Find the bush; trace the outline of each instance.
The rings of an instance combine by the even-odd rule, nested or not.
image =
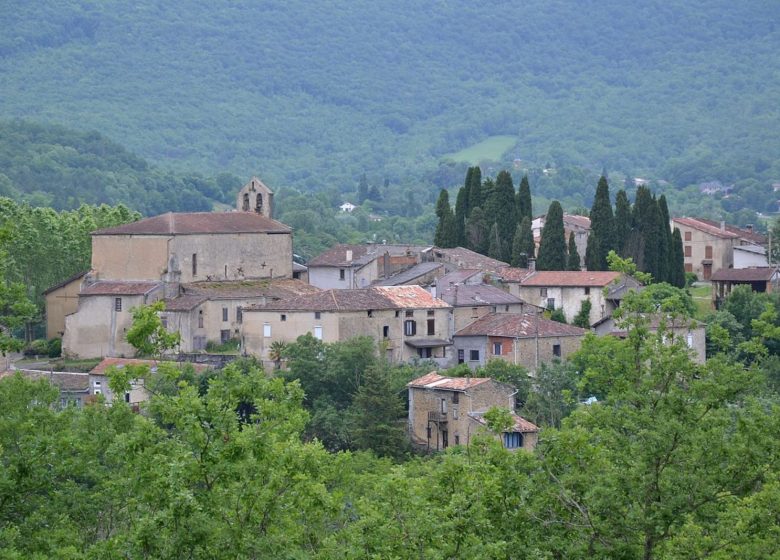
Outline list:
[[[49,350],[49,342],[44,339],[35,339],[25,348],[23,352],[25,356],[36,356],[43,355],[48,356]]]
[[[238,352],[240,345],[240,340],[236,338],[233,338],[224,343],[220,343],[216,341],[208,341],[205,348],[207,352],[212,353],[231,353]]]
[[[693,283],[698,281],[698,277],[695,273],[691,272],[685,272],[685,285],[686,287],[690,287]]]
[[[48,341],[48,358],[56,358],[61,356],[62,344],[62,340],[59,338],[54,338]]]
[[[564,312],[562,308],[558,308],[553,310],[550,314],[550,319],[557,322],[567,324],[566,318]]]

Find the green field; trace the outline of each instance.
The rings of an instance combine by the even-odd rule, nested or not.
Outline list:
[[[513,147],[517,142],[517,138],[513,136],[502,136],[492,136],[478,143],[457,152],[446,154],[443,158],[459,162],[464,162],[473,165],[478,165],[480,162],[488,160],[493,161],[499,161],[504,153]]]
[[[697,319],[702,319],[714,310],[712,303],[712,289],[710,285],[701,285],[689,288],[689,291],[697,308]]]

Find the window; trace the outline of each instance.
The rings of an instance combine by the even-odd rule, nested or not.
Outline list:
[[[493,344],[493,354],[496,355],[500,355],[504,352],[501,351],[503,350],[501,342],[496,342],[494,343]]]
[[[95,389],[94,392],[95,396],[96,395],[102,394],[102,391],[99,389]]]
[[[241,307],[237,307],[236,312],[236,320],[238,323],[242,323],[243,317],[243,311]]]
[[[692,248],[690,245],[686,245],[684,248],[684,256],[687,257],[691,257],[692,255]]]
[[[553,355],[556,357],[561,357],[561,345],[559,344],[554,344],[553,347]]]
[[[472,307],[471,314],[471,318],[478,318],[478,308],[476,307]]]
[[[712,246],[707,245],[706,247],[705,245],[705,258],[708,259],[712,259],[712,257],[713,251]]]
[[[684,234],[684,240],[687,241],[691,241],[692,239],[692,234],[690,231],[686,231]]]
[[[470,350],[469,354],[470,356],[470,361],[479,361],[480,357],[480,355],[479,350]]]
[[[199,311],[198,320],[198,328],[204,328],[204,322],[203,311],[201,310]]]
[[[693,348],[693,334],[691,333],[687,333],[686,341],[689,348]]]
[[[343,281],[344,279],[345,281],[345,269],[340,269],[339,272],[339,279]]]
[[[129,392],[125,392],[125,401],[126,403],[130,403],[130,394]]]
[[[395,312],[395,316],[397,319],[400,315],[400,312],[401,311],[397,310]]]
[[[201,350],[205,349],[206,345],[206,337],[204,336],[196,336],[194,337],[193,338],[193,348],[196,350]]]
[[[459,404],[459,393],[456,391],[454,391],[452,397],[452,403],[455,404]]]
[[[266,339],[271,337],[271,325],[268,323],[264,323],[263,328],[263,335]]]
[[[409,310],[405,311],[405,316],[408,317],[413,317],[414,315],[414,311],[412,310]]]
[[[555,298],[548,298],[547,301],[547,309],[554,310],[555,308]]]
[[[161,326],[165,329],[167,330],[168,326],[168,318],[164,316],[162,317],[161,318]]]
[[[115,298],[114,307],[115,311],[120,312],[122,311],[122,298]]]
[[[193,276],[197,276],[197,254],[192,254],[192,274]]]
[[[285,313],[280,315],[280,320],[281,322],[285,322],[287,318]]]
[[[385,325],[384,327],[383,325],[383,338],[388,338],[389,336],[389,326]]]
[[[323,330],[322,326],[316,326],[315,325],[313,334],[314,338],[319,339],[317,340],[322,340],[323,336]]]
[[[434,310],[427,310],[427,316],[431,317],[434,316]]]
[[[432,348],[428,347],[426,348],[418,348],[418,356],[423,359],[428,359],[433,357],[432,350]]]
[[[461,364],[465,362],[465,351],[462,349],[458,349],[457,352],[457,356],[458,364]]]
[[[231,337],[231,333],[230,329],[220,330],[220,340],[222,344],[223,344],[227,343],[230,339]]]
[[[456,445],[460,445],[460,436],[456,434],[454,437],[454,444]]]
[[[319,312],[315,312],[314,315],[315,319],[321,319],[321,312],[317,311]]]
[[[94,387],[100,387],[101,385],[101,381],[95,380],[93,383]]]
[[[442,414],[447,414],[447,401],[445,398],[441,398],[443,399],[440,399],[440,409]]]
[[[684,266],[684,271],[687,272],[692,272],[692,263],[685,263]]]
[[[427,322],[427,335],[434,335],[435,333],[435,320],[433,319],[428,319]]]
[[[263,199],[262,194],[258,193],[256,197],[256,203],[255,212],[258,213],[262,213],[263,209]]]
[[[404,334],[407,336],[412,336],[416,334],[416,322],[412,320],[406,320],[404,323]]]
[[[227,307],[223,307],[222,310],[222,321],[225,322],[229,320],[228,309]]]
[[[547,296],[547,288],[545,287],[541,288],[540,289],[540,297],[546,298]]]
[[[452,413],[453,419],[455,420],[459,419],[459,414],[458,407],[453,406]]]
[[[586,295],[590,295],[590,287],[585,287],[584,290],[584,294]]]
[[[367,317],[371,318],[372,316],[373,318],[373,310],[367,310]]]
[[[523,447],[523,437],[522,433],[516,432],[506,432],[503,434],[504,444],[505,448],[510,449],[517,449]]]
[[[242,207],[243,211],[249,211],[249,206],[250,202],[249,199],[249,195],[248,193],[244,193]]]
[[[448,446],[448,431],[446,430],[442,430],[442,448],[447,448]]]

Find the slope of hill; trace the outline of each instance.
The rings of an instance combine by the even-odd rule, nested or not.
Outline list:
[[[516,144],[499,159],[575,164],[651,174],[682,184],[705,179],[732,181],[749,177],[766,181],[780,176],[776,147],[780,142],[780,31],[776,27],[780,6],[765,0],[689,2],[674,0],[644,2],[559,0],[412,2],[306,2],[295,0],[243,3],[227,1],[162,3],[77,0],[30,2],[10,0],[0,10],[5,24],[0,43],[0,114],[99,130],[147,159],[205,172],[260,173],[272,183],[308,189],[337,184],[352,189],[360,173],[397,182],[425,176],[436,182],[449,175],[436,172],[442,157],[495,136],[514,136]]]

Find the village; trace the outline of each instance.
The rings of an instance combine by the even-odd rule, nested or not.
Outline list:
[[[62,337],[62,354],[71,358],[103,358],[90,373],[49,372],[48,378],[61,389],[61,403],[82,406],[100,396],[109,403],[114,399],[105,376],[108,369],[140,362],[126,336],[136,308],[161,302],[159,317],[164,328],[181,336],[178,347],[169,351],[163,359],[194,362],[200,368],[223,364],[237,355],[254,357],[268,370],[281,367],[281,348],[306,334],[326,343],[348,340],[359,335],[373,337],[388,363],[429,363],[432,372],[408,383],[408,433],[415,444],[430,451],[468,443],[471,436],[485,426],[484,414],[494,406],[510,409],[515,422],[502,436],[505,447],[534,449],[538,427],[514,413],[514,387],[485,377],[452,378],[437,373],[464,363],[473,371],[496,359],[527,369],[531,378],[541,365],[564,359],[577,351],[586,335],[626,337],[626,327],[612,316],[627,293],[644,289],[642,283],[628,274],[612,271],[536,270],[534,258],[522,269],[464,248],[383,244],[337,245],[303,265],[293,260],[293,231],[273,218],[273,192],[255,176],[238,192],[234,211],[203,213],[170,213],[92,232],[92,268],[45,291],[48,337]],[[684,239],[685,270],[712,282],[712,297],[716,305],[737,285],[748,285],[757,292],[770,292],[777,287],[778,272],[767,265],[766,237],[750,230],[685,216],[671,220]],[[702,364],[706,358],[704,324],[688,319],[672,324],[672,333],[686,344],[694,361]],[[565,234],[575,239],[578,252],[584,252],[590,228],[589,218],[565,214]],[[123,399],[136,408],[149,397],[142,380],[135,380]],[[235,355],[211,354],[208,347],[235,344]],[[537,243],[544,223],[543,215],[534,221]],[[563,314],[565,323],[550,318],[551,311]],[[658,328],[660,316],[650,320],[651,328]],[[45,376],[45,372],[25,371],[28,376]]]

